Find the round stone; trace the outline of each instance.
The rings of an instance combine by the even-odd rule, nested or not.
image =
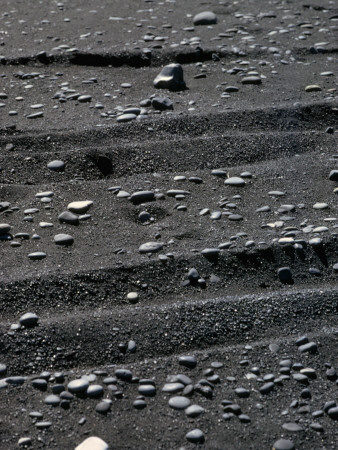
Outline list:
[[[189,442],[196,443],[203,443],[205,438],[204,437],[204,433],[199,429],[194,429],[186,434],[186,438]]]
[[[177,393],[184,390],[185,385],[183,384],[178,382],[174,382],[172,383],[168,383],[163,386],[162,391],[163,392],[173,394]]]
[[[54,241],[56,245],[69,246],[73,244],[74,240],[74,239],[71,235],[65,234],[59,234],[54,236]]]
[[[100,385],[90,385],[87,390],[87,396],[89,397],[96,398],[102,396],[104,392],[103,387]]]
[[[192,405],[185,409],[185,413],[188,417],[193,418],[195,418],[199,416],[206,411],[205,410],[203,407],[202,407],[198,405]]]
[[[170,407],[177,410],[181,410],[185,409],[190,406],[191,403],[189,399],[185,397],[181,396],[177,396],[170,398],[168,403]]]
[[[59,405],[61,400],[59,396],[57,395],[52,395],[54,394],[47,396],[44,401],[45,404],[50,405],[55,407]]]
[[[149,396],[147,397],[155,396],[156,394],[156,387],[150,384],[139,385],[138,391],[140,395]]]
[[[68,383],[67,387],[69,391],[73,393],[77,393],[87,391],[87,390],[89,386],[89,382],[87,380],[83,379],[77,379]]]
[[[47,164],[47,168],[51,170],[52,171],[63,171],[65,167],[65,163],[63,161],[57,160],[53,160],[55,161],[52,161]]]
[[[98,437],[93,436],[88,438],[76,447],[75,450],[109,450],[109,445],[99,437]]]
[[[97,412],[101,414],[106,414],[110,411],[111,407],[111,403],[107,401],[103,401],[97,404],[95,409],[96,411]]]
[[[127,295],[127,299],[128,299],[130,303],[134,304],[138,302],[139,298],[139,294],[136,292],[129,292]]]
[[[216,14],[211,11],[204,11],[195,15],[193,19],[193,23],[195,26],[208,25],[216,24],[217,22],[217,18]]]
[[[139,247],[139,251],[141,254],[148,253],[155,253],[161,251],[163,248],[163,244],[158,242],[148,242],[143,244]]]
[[[165,97],[154,97],[152,100],[152,107],[157,110],[161,111],[168,110],[173,110],[173,104],[171,100],[169,98]]]
[[[20,325],[27,327],[33,327],[37,325],[39,318],[35,313],[28,312],[21,316],[19,320]]]

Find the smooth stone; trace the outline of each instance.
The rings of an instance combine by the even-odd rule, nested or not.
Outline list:
[[[334,420],[338,420],[338,407],[332,407],[334,408],[330,408],[327,412],[328,416],[332,419]]]
[[[75,393],[87,391],[88,387],[89,387],[89,383],[87,380],[81,379],[75,379],[77,380],[70,381],[67,386],[67,388],[71,393]]]
[[[139,298],[139,294],[136,292],[130,292],[127,294],[127,298],[131,304],[134,304],[138,302]]]
[[[156,388],[154,385],[150,384],[143,384],[145,385],[140,385],[138,389],[138,393],[141,395],[151,397],[156,395]]]
[[[195,429],[193,430],[192,430],[186,434],[186,438],[189,442],[196,443],[203,443],[205,438],[204,435],[204,433],[199,429]]]
[[[290,432],[296,432],[303,431],[303,428],[301,427],[296,423],[292,422],[287,422],[289,423],[285,423],[282,425],[283,429],[284,429]]]
[[[88,438],[76,447],[75,450],[109,450],[109,445],[99,437],[98,437],[93,436]]]
[[[156,110],[162,111],[167,110],[173,110],[173,104],[171,100],[169,98],[165,97],[154,97],[152,100],[152,107]]]
[[[106,401],[102,401],[97,404],[95,408],[96,412],[100,413],[101,414],[106,414],[110,411],[111,407],[111,403]]]
[[[334,181],[338,181],[338,170],[332,170],[329,175],[329,180]]]
[[[308,352],[311,353],[316,353],[317,351],[317,344],[313,342],[308,342],[310,343],[307,343],[298,347],[299,351],[302,353]]]
[[[162,392],[174,394],[179,392],[183,390],[185,386],[184,384],[177,382],[173,382],[175,383],[168,383],[163,386],[162,391]]]
[[[215,176],[217,176],[221,178],[225,178],[227,175],[227,171],[223,169],[216,169],[212,170],[211,174]]]
[[[160,89],[176,90],[180,90],[185,89],[186,85],[183,78],[183,69],[181,65],[173,63],[163,67],[161,71],[156,77],[153,82],[155,88]]]
[[[104,392],[103,387],[100,385],[89,385],[86,392],[88,397],[95,398],[102,396]]]
[[[78,102],[83,103],[87,102],[91,102],[92,98],[90,95],[82,95],[77,98],[77,100]]]
[[[132,372],[126,369],[117,369],[115,372],[116,377],[124,381],[131,382],[132,380]]]
[[[47,168],[53,171],[63,171],[65,167],[65,163],[63,161],[57,160],[53,160],[55,161],[52,161],[47,164]]]
[[[21,326],[29,327],[33,327],[37,325],[39,318],[35,313],[31,313],[29,312],[27,313],[26,313],[20,317],[19,322]]]
[[[326,203],[319,203],[321,202],[317,203],[313,205],[313,209],[321,210],[324,209],[326,209],[330,206]]]
[[[215,13],[211,11],[204,11],[195,15],[193,19],[193,23],[195,26],[208,25],[216,24],[217,22],[217,17]]]
[[[54,236],[54,243],[57,245],[69,246],[73,244],[74,240],[74,239],[71,235],[65,234],[59,234]]]
[[[279,278],[282,283],[291,283],[292,281],[292,273],[290,269],[291,268],[285,267],[277,269],[277,273]]]
[[[215,258],[219,255],[220,251],[220,249],[218,248],[206,248],[201,251],[201,254],[207,258]]]
[[[274,388],[275,386],[274,382],[269,382],[265,384],[259,389],[259,390],[261,394],[266,395],[270,393]]]
[[[195,418],[201,415],[201,414],[205,412],[205,409],[202,407],[198,405],[194,404],[185,409],[185,413],[188,417],[193,418]]]
[[[155,253],[161,251],[163,248],[163,244],[158,242],[148,242],[143,244],[139,247],[139,251],[141,254],[150,253]]]
[[[77,226],[78,225],[79,225],[79,216],[69,211],[63,211],[58,217],[59,222]]]
[[[28,255],[28,258],[32,260],[41,260],[47,257],[46,253],[42,252],[33,252]]]
[[[38,422],[34,425],[39,429],[44,429],[49,428],[52,424],[52,422],[48,421],[40,421],[42,422]]]
[[[0,225],[0,235],[2,235],[6,234],[11,230],[11,226],[8,224],[3,223],[1,224]]]
[[[195,268],[191,268],[188,273],[188,279],[192,282],[197,282],[200,277],[200,276],[198,272]]]
[[[116,119],[118,123],[124,123],[132,121],[136,119],[138,115],[129,113],[127,114],[123,114],[117,117],[117,119]]]
[[[295,446],[293,442],[290,440],[284,439],[280,439],[273,444],[273,450],[295,450]]]
[[[189,399],[185,397],[181,396],[177,396],[170,398],[168,403],[170,407],[177,410],[181,410],[185,409],[190,406],[191,403]]]
[[[59,396],[57,395],[52,394],[52,395],[47,396],[44,401],[45,404],[50,405],[55,407],[59,405],[61,400]]]
[[[0,363],[0,376],[1,376],[5,375],[7,371],[7,367],[6,364]]]
[[[14,385],[22,385],[26,381],[26,377],[20,376],[12,376],[7,378],[6,377],[5,381],[7,384]]]
[[[93,203],[94,202],[90,201],[86,200],[87,201],[77,201],[69,203],[67,207],[68,210],[74,213],[81,214],[86,213]]]
[[[165,193],[170,197],[183,196],[190,195],[190,193],[189,191],[174,189],[170,190],[169,190]]]
[[[136,400],[133,403],[134,408],[140,410],[146,408],[147,404],[144,400],[140,399]]]
[[[305,87],[305,92],[315,92],[320,91],[323,89],[318,85],[309,85]]]
[[[183,356],[179,357],[179,364],[183,366],[191,369],[196,367],[197,365],[197,360],[195,356],[191,355],[192,356]]]
[[[35,195],[35,197],[39,199],[44,198],[50,198],[54,196],[54,192],[52,191],[46,191],[44,192],[40,192]]]
[[[245,77],[241,80],[242,84],[247,85],[258,85],[262,83],[262,81],[260,77],[256,76],[247,76],[249,77]]]
[[[210,214],[210,219],[213,220],[220,220],[222,216],[222,213],[219,211],[215,211]]]
[[[18,440],[18,445],[21,446],[30,447],[32,444],[32,439],[29,437],[23,437]]]
[[[227,179],[226,179],[224,183],[226,185],[242,187],[243,186],[246,184],[244,180],[242,178],[238,177],[231,177]]]
[[[155,193],[151,191],[141,191],[133,193],[130,197],[129,200],[134,203],[141,203],[148,202],[154,200],[155,196]]]

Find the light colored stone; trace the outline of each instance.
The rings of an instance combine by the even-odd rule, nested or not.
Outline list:
[[[109,450],[109,447],[107,443],[100,438],[98,437],[93,436],[88,438],[75,448],[75,450]]]

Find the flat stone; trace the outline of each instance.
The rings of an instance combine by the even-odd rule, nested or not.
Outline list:
[[[128,113],[127,114],[123,114],[117,117],[116,121],[119,123],[123,123],[132,121],[136,119],[137,117],[137,115],[136,114]]]
[[[47,164],[47,168],[51,170],[52,171],[60,171],[58,172],[64,171],[65,165],[66,164],[62,161],[58,160],[53,160],[55,161],[52,161]]]
[[[109,450],[109,447],[107,443],[100,438],[98,437],[93,436],[88,438],[76,447],[75,450]]]
[[[191,403],[189,399],[185,397],[181,396],[176,396],[169,399],[169,406],[174,409],[179,410],[185,409],[190,406]]]
[[[54,236],[54,242],[56,245],[69,246],[73,244],[74,243],[74,239],[71,235],[65,234],[59,234]]]
[[[85,200],[87,201],[78,201],[72,202],[68,204],[67,209],[72,212],[78,214],[82,214],[87,212],[89,208],[93,205],[93,201]]]
[[[79,216],[69,211],[63,211],[58,217],[58,219],[60,223],[64,223],[76,226],[79,225]]]
[[[29,254],[28,253],[28,258],[32,260],[41,260],[47,257],[46,253],[42,252],[34,252]]]
[[[318,85],[309,85],[305,87],[305,92],[315,92],[320,91],[323,89]]]
[[[154,385],[150,384],[143,384],[139,386],[138,391],[139,394],[145,396],[151,397],[156,395],[156,388]]]
[[[287,422],[289,423],[285,423],[282,425],[283,429],[284,429],[290,432],[299,432],[304,430],[303,428],[296,423],[292,422]]]
[[[175,383],[167,383],[163,386],[162,391],[162,392],[174,394],[184,390],[185,385],[184,384],[177,382],[173,382]]]
[[[256,76],[247,76],[249,77],[245,77],[241,80],[242,84],[247,85],[251,84],[252,85],[258,85],[262,83],[262,81],[260,77]]]
[[[152,191],[140,191],[132,194],[129,199],[132,203],[143,203],[148,202],[154,200],[155,196],[155,193]]]
[[[179,357],[179,364],[188,368],[195,368],[197,365],[197,360],[195,356],[191,355],[192,356],[183,356]]]
[[[82,379],[77,379],[69,382],[67,386],[67,388],[70,392],[75,393],[77,393],[87,391],[87,390],[89,386],[89,382],[87,380],[80,378]]]
[[[245,179],[243,179],[239,177],[231,177],[227,179],[226,179],[224,183],[226,185],[241,187],[245,185],[246,184],[244,180]]]
[[[295,446],[293,442],[291,440],[281,439],[280,439],[273,444],[273,450],[295,450]]]
[[[139,247],[139,251],[141,254],[150,253],[155,253],[161,251],[163,248],[163,243],[157,242],[148,242],[143,244]]]

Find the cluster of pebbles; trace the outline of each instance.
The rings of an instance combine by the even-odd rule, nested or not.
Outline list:
[[[9,376],[0,380],[0,388],[3,394],[8,390],[24,389],[36,392],[35,405],[42,405],[36,410],[22,410],[30,418],[37,431],[53,430],[53,421],[44,419],[49,407],[53,411],[84,410],[83,405],[87,403],[86,416],[95,416],[98,421],[102,416],[111,417],[122,400],[129,403],[140,414],[148,407],[152,409],[160,396],[161,409],[174,410],[182,422],[186,421],[186,428],[192,427],[185,435],[187,441],[196,444],[205,444],[208,449],[207,436],[199,427],[202,417],[209,416],[214,409],[219,421],[229,428],[237,422],[246,428],[252,426],[257,420],[256,414],[273,407],[274,401],[284,390],[290,404],[279,405],[278,409],[285,407],[279,413],[280,431],[282,438],[270,443],[275,450],[292,450],[297,447],[292,440],[284,437],[291,435],[299,435],[303,436],[305,432],[323,434],[328,426],[338,420],[338,407],[336,399],[317,394],[323,384],[328,384],[330,388],[338,385],[338,376],[334,365],[328,362],[318,367],[319,346],[304,335],[295,341],[298,354],[289,349],[293,356],[278,360],[274,357],[280,350],[280,345],[275,343],[269,345],[270,356],[265,358],[265,362],[255,366],[252,355],[253,347],[247,344],[243,349],[242,358],[239,362],[238,376],[232,376],[228,357],[226,361],[212,360],[207,367],[202,355],[181,355],[175,363],[179,371],[175,374],[168,375],[164,383],[160,384],[156,381],[156,374],[151,378],[141,378],[127,368],[119,368],[113,365],[106,368],[96,369],[76,377],[68,372],[58,372],[52,373],[45,371],[35,376]],[[77,450],[92,449],[108,449],[110,445],[98,437],[91,436],[78,445]],[[26,315],[20,318],[20,324],[28,329],[37,325],[37,317]],[[30,436],[21,436],[17,444],[22,447],[34,446],[34,439]],[[82,415],[76,426],[85,428],[87,417]],[[7,367],[1,363],[0,372],[2,377],[6,375]],[[256,402],[255,407],[250,401],[251,397]]]

